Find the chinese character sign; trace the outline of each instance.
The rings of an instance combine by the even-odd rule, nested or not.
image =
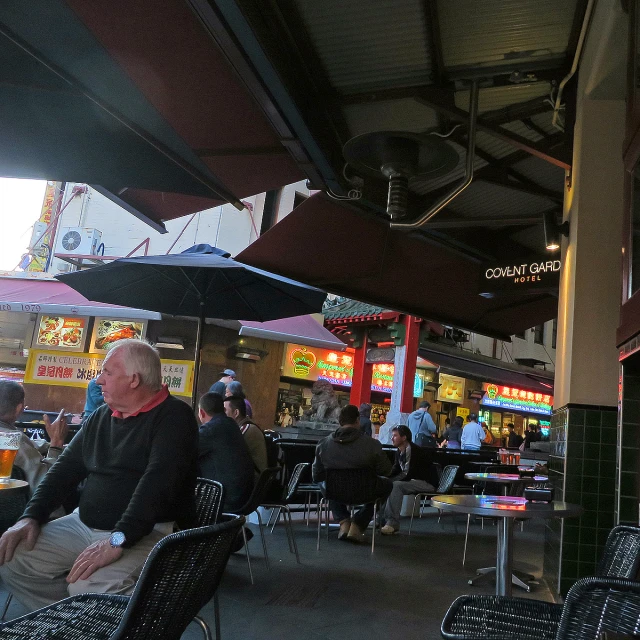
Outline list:
[[[540,392],[535,392],[517,387],[500,385],[484,382],[483,389],[487,391],[481,402],[483,405],[526,412],[544,414],[550,414],[553,406],[553,395]]]
[[[31,349],[24,378],[24,383],[56,385],[78,387],[86,387],[90,381],[100,374],[105,355],[87,353],[69,354],[58,351],[41,351]],[[162,368],[162,380],[168,387],[171,394],[190,397],[192,395],[194,362],[190,361],[161,360]]]

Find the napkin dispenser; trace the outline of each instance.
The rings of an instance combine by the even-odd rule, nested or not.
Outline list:
[[[524,496],[528,501],[545,502],[552,502],[554,498],[554,489],[549,483],[536,483],[524,489]]]

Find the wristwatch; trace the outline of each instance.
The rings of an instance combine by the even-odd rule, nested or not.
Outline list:
[[[120,531],[116,531],[111,534],[109,541],[111,547],[116,548],[122,547],[126,540],[126,537],[124,533]]]

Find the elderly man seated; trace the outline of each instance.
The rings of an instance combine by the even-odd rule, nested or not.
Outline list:
[[[49,469],[56,461],[62,452],[65,439],[68,433],[68,428],[63,410],[55,421],[51,423],[47,414],[43,416],[45,427],[50,438],[50,444],[43,440],[33,440],[22,434],[19,449],[14,462],[24,473],[29,485],[30,492],[33,492]],[[9,432],[19,430],[14,424],[24,409],[25,393],[23,387],[19,383],[12,381],[0,381],[0,432]]]
[[[21,519],[0,538],[0,576],[9,590],[29,609],[36,609],[72,595],[89,592],[129,594],[151,549],[163,537],[171,533],[175,522],[191,527],[195,520],[194,489],[197,475],[198,431],[193,412],[187,404],[169,394],[167,387],[162,385],[160,357],[154,348],[140,340],[121,340],[107,354],[98,382],[102,389],[106,403],[92,414],[38,486]],[[49,514],[60,505],[67,493],[86,479],[79,507],[70,515],[48,522]]]

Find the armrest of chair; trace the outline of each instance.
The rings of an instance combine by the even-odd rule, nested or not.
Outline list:
[[[446,640],[535,640],[554,640],[558,628],[563,607],[561,605],[534,600],[497,596],[476,595],[478,596],[461,596],[454,601],[445,616],[441,626],[441,635]]]

